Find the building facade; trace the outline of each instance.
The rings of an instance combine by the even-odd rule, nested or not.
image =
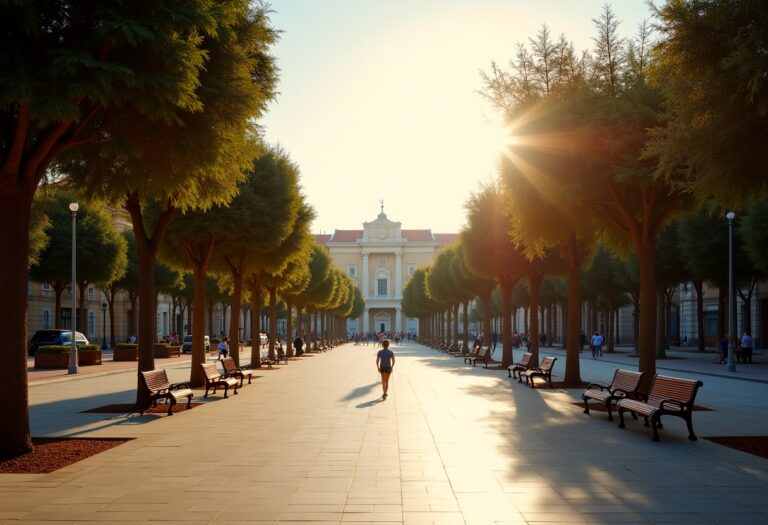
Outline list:
[[[383,208],[375,220],[363,223],[363,228],[359,230],[335,230],[332,235],[315,235],[317,242],[327,248],[335,266],[349,276],[361,291],[366,304],[364,312],[359,319],[348,319],[347,332],[397,332],[415,333],[419,331],[418,320],[404,316],[401,304],[403,288],[417,268],[429,265],[442,247],[457,240],[458,234],[437,234],[428,229],[402,229],[400,222],[391,221],[384,212]]]

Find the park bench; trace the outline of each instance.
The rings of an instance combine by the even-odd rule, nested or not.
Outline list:
[[[471,359],[477,356],[482,349],[482,345],[474,345],[471,351],[464,356],[464,362],[465,364],[469,364]]]
[[[522,377],[526,377],[526,384],[530,384],[531,388],[534,388],[534,377],[542,377],[552,388],[551,376],[553,368],[557,358],[549,356],[545,356],[542,361],[539,367],[529,369],[524,372],[519,372],[518,378],[520,383]]]
[[[465,345],[463,341],[460,341],[456,350],[457,351],[451,352],[452,357],[453,356],[458,357],[464,357],[468,355],[468,352]]]
[[[194,393],[190,388],[188,383],[181,383],[171,384],[164,369],[159,370],[143,371],[141,373],[144,385],[148,393],[148,401],[147,406],[141,408],[140,412],[142,416],[146,409],[152,406],[156,406],[158,400],[163,399],[169,404],[168,415],[173,415],[173,408],[177,401],[187,397],[187,408],[189,408]]]
[[[636,399],[640,399],[639,386],[645,373],[618,369],[617,369],[609,386],[594,383],[590,383],[581,395],[585,406],[584,413],[589,415],[589,410],[588,401],[591,399],[603,403],[606,408],[609,422],[613,420],[612,413],[612,404],[623,398]]]
[[[236,395],[238,383],[235,378],[222,375],[219,371],[215,363],[201,363],[204,373],[206,388],[204,397],[207,398],[210,389],[213,388],[214,395],[220,387],[224,388],[224,397],[228,398],[228,389],[232,386]]]
[[[240,378],[240,387],[244,385],[244,380],[247,376],[249,385],[252,382],[253,370],[237,367],[232,357],[227,357],[222,359],[222,365],[224,369],[224,375],[237,379]]]
[[[475,367],[478,361],[482,361],[487,369],[490,356],[490,347],[484,347],[479,349],[475,355],[465,358],[469,364],[473,364],[471,365]]]
[[[530,368],[530,362],[532,357],[531,353],[525,352],[520,361],[508,367],[508,376],[513,378],[518,376],[515,374],[521,374],[526,371]]]
[[[618,401],[617,406],[620,419],[619,428],[625,428],[623,412],[629,411],[634,414],[641,415],[645,418],[645,426],[649,426],[649,421],[653,431],[653,441],[659,441],[657,428],[663,428],[661,417],[665,415],[672,415],[682,418],[686,422],[689,433],[688,439],[692,441],[697,440],[692,427],[692,414],[695,398],[698,390],[704,383],[698,380],[692,380],[656,375],[651,386],[646,401],[625,398]]]

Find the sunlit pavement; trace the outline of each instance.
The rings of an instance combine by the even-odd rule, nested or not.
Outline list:
[[[253,383],[225,401],[219,395],[205,405],[173,416],[80,414],[86,408],[133,401],[136,376],[132,371],[74,381],[39,383],[30,389],[33,435],[136,437],[129,442],[48,475],[0,475],[0,522],[219,523],[759,523],[768,522],[768,461],[700,439],[689,443],[683,422],[674,417],[665,422],[660,443],[652,443],[650,429],[631,419],[624,431],[597,412],[587,415],[570,403],[578,399],[579,391],[527,387],[507,378],[506,372],[472,368],[455,359],[411,342],[394,348],[397,358],[388,400],[382,401],[375,365],[376,347],[347,345],[259,372]],[[766,434],[766,384],[706,375],[696,403],[713,410],[694,413],[694,428],[699,436]],[[583,380],[609,380],[616,363],[581,359]],[[181,366],[170,369],[171,380],[187,380],[188,370]],[[555,379],[562,378],[562,356],[555,367]]]

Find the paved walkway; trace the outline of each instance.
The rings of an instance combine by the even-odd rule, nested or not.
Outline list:
[[[587,417],[573,404],[579,391],[531,389],[510,380],[504,372],[467,367],[462,362],[413,343],[394,348],[398,357],[388,400],[382,402],[374,363],[375,347],[344,345],[328,353],[307,356],[276,369],[260,371],[255,382],[230,399],[213,399],[204,406],[174,416],[83,414],[79,411],[111,403],[132,402],[135,371],[53,382],[38,381],[30,389],[33,435],[131,437],[137,439],[47,475],[0,475],[0,523],[339,523],[739,523],[768,523],[768,461],[703,440],[688,442],[683,421],[666,421],[660,443],[652,443],[650,431],[634,420],[622,431],[598,412]],[[697,403],[714,410],[694,414],[694,425],[698,436],[765,435],[768,412],[765,383],[694,374],[705,381]],[[615,363],[582,359],[582,378],[589,380],[609,380]],[[169,370],[173,380],[186,380],[189,371],[180,366]]]

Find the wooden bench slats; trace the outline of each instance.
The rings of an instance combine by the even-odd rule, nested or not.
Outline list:
[[[589,399],[595,400],[604,404],[608,413],[608,420],[612,422],[612,404],[622,398],[635,399],[640,396],[638,390],[644,373],[620,369],[616,369],[610,385],[606,386],[594,383],[589,385],[583,392],[582,397],[585,406],[584,413],[589,414],[589,407],[588,403]]]
[[[142,416],[149,406],[156,406],[159,399],[165,399],[169,406],[168,411],[168,415],[173,415],[173,408],[179,399],[187,398],[187,408],[191,407],[191,401],[194,394],[190,388],[188,383],[182,383],[170,384],[166,370],[161,369],[149,371],[141,371],[141,375],[144,381],[144,385],[148,392],[148,405],[139,409]]]
[[[253,370],[237,367],[232,357],[227,357],[222,359],[222,365],[224,369],[224,376],[232,377],[236,379],[240,378],[240,387],[242,387],[244,383],[244,379],[248,377],[248,384],[252,383]]]
[[[688,439],[694,442],[697,438],[692,428],[692,413],[695,399],[698,389],[704,384],[700,381],[657,375],[654,379],[646,401],[642,401],[631,399],[621,399],[617,404],[620,420],[619,428],[625,428],[623,413],[627,411],[644,416],[646,426],[651,425],[653,432],[653,441],[659,441],[657,428],[663,428],[661,417],[665,415],[674,415],[685,420],[689,433]]]
[[[478,350],[477,354],[465,358],[465,361],[475,367],[478,361],[483,361],[487,369],[488,365],[488,360],[490,356],[490,347],[484,347]]]
[[[215,363],[200,363],[201,367],[203,368],[206,385],[206,389],[204,397],[207,397],[210,389],[213,388],[213,393],[216,394],[218,387],[224,387],[224,397],[228,398],[228,391],[231,386],[234,390],[234,394],[238,394],[237,390],[238,382],[235,378],[222,375],[219,371]]]
[[[530,388],[534,388],[534,384],[533,377],[542,377],[552,388],[551,377],[551,373],[557,358],[550,356],[545,356],[542,361],[539,367],[527,370],[519,374],[519,382],[521,382],[522,377],[526,377],[526,384],[530,384]]]
[[[508,367],[508,377],[517,377],[516,373],[522,373],[526,371],[530,368],[530,361],[532,357],[531,353],[525,352],[520,361]]]

